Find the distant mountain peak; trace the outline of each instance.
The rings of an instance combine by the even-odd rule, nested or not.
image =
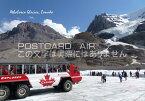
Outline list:
[[[37,42],[51,42],[52,40],[64,38],[61,34],[60,36],[60,33],[56,32],[55,30],[48,26],[44,26],[38,23],[28,22],[23,22],[19,24],[18,23],[17,27],[13,28],[11,31],[1,34],[0,33],[0,38],[1,42],[3,40],[7,40],[13,42],[34,42],[32,41]]]
[[[91,23],[88,28],[86,32],[90,32],[94,34],[98,35],[102,33],[109,33],[114,35],[112,39],[115,40],[116,40],[123,37],[133,34],[134,32],[143,21],[145,21],[145,8],[141,9],[132,13],[126,14],[121,15],[109,14],[104,13],[99,15],[96,15],[94,20]],[[144,30],[143,28],[140,30]]]
[[[111,27],[115,27],[117,25],[115,23],[110,21],[106,18],[108,16],[106,15],[108,14],[104,13],[100,15],[96,15],[94,19],[90,24],[86,32],[88,32],[93,33],[93,34],[98,32],[104,29],[111,28]]]

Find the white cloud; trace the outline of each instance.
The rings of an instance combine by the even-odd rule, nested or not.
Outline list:
[[[13,20],[9,22],[3,22],[0,28],[0,34],[5,32],[11,30],[19,24],[23,22],[27,22],[23,20]]]
[[[45,25],[49,26],[61,34],[67,37],[71,37],[78,33],[80,33],[79,28],[80,30],[80,28],[76,26],[72,27],[72,29],[71,29],[67,31],[67,30],[62,24],[56,23],[49,19],[45,19],[43,22],[43,25]]]
[[[77,26],[73,26],[75,27],[71,27],[73,28],[68,31],[68,35],[72,36],[71,35],[73,36],[78,33],[80,33],[79,29],[81,28]]]
[[[62,34],[66,34],[67,32],[65,27],[61,24],[56,23],[52,22],[53,21],[49,19],[45,19],[43,23],[45,25],[49,26],[55,30]]]

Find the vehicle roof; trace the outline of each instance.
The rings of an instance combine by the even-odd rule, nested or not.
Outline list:
[[[38,63],[0,63],[0,65],[4,65],[13,64],[19,64],[17,65],[22,64],[73,64],[75,63],[65,62],[40,62]]]

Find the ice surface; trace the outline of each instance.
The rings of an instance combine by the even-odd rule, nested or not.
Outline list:
[[[130,21],[126,23],[124,23],[116,27],[109,28],[101,31],[98,33],[106,33],[104,32],[108,33],[111,33],[115,35],[114,37],[117,39],[117,38],[121,38],[132,34],[137,27],[142,21],[140,20],[133,20],[135,21]]]
[[[24,99],[20,99],[16,100],[16,101],[145,101],[145,79],[144,77],[137,79],[134,77],[128,77],[127,81],[124,80],[124,78],[122,83],[119,82],[119,78],[117,77],[115,77],[107,76],[107,82],[102,84],[101,79],[99,76],[83,76],[83,78],[81,82],[79,84],[73,85],[73,87],[72,91],[68,92],[63,92],[55,90],[52,88],[51,88],[44,90],[32,90],[32,94],[28,97]],[[102,71],[103,73],[112,74],[110,73],[114,70],[95,70],[98,71]],[[82,71],[81,74],[84,75],[89,75],[90,71],[89,70],[87,71]],[[143,74],[144,70],[143,70],[139,73]],[[132,72],[135,72],[137,70],[132,70]],[[129,73],[130,70],[126,71]],[[8,100],[11,101],[15,101],[15,100]],[[117,72],[118,72],[118,70],[114,71]]]

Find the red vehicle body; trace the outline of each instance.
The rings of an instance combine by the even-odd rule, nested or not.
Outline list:
[[[78,70],[78,66],[72,64],[60,63],[2,63],[4,64],[0,64],[0,101],[5,100],[8,98],[11,93],[13,93],[14,94],[16,98],[24,98],[28,96],[30,92],[30,88],[36,88],[36,89],[53,87],[59,89],[61,89],[66,92],[70,91],[72,88],[72,84],[74,84],[80,82],[82,79],[81,75],[80,77],[80,73]]]

